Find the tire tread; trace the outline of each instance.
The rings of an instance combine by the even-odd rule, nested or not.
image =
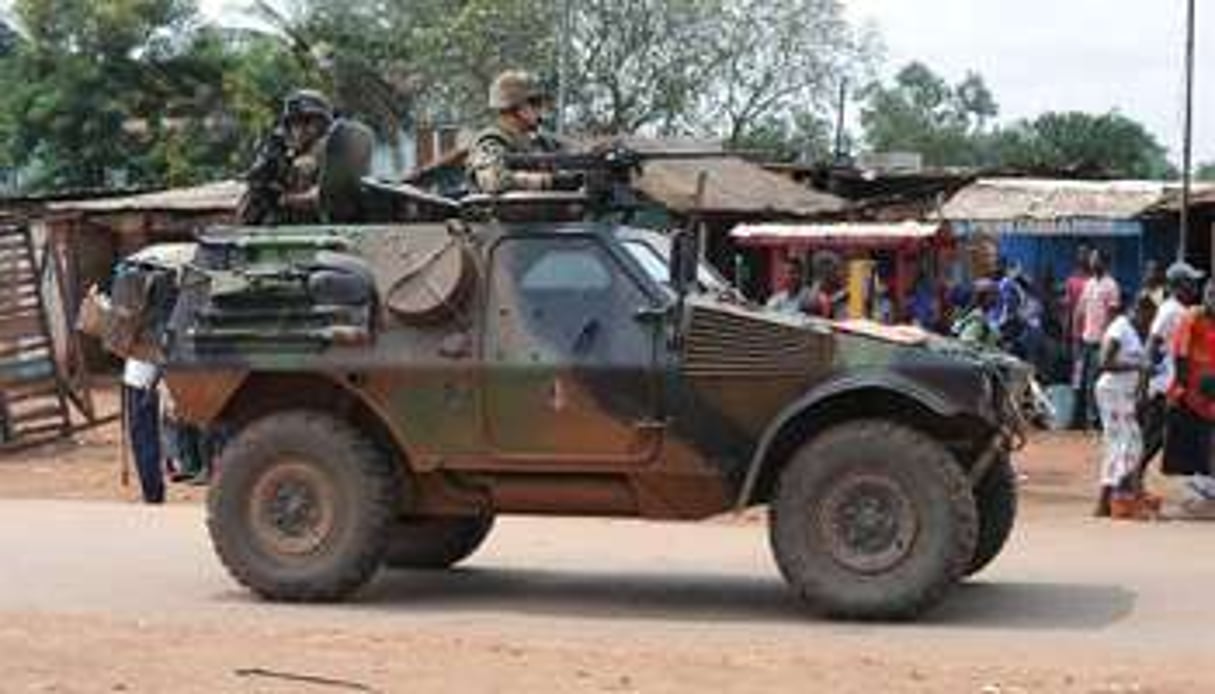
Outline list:
[[[769,529],[777,565],[798,598],[815,612],[829,617],[857,621],[880,620],[910,620],[937,604],[965,573],[974,554],[978,535],[977,513],[968,478],[949,451],[923,433],[893,421],[881,420],[861,420],[843,424],[829,430],[809,442],[795,455],[778,480],[770,510]],[[858,441],[884,441],[903,453],[902,458],[909,460],[920,457],[932,459],[947,496],[956,529],[950,568],[934,580],[925,583],[901,598],[878,607],[835,600],[801,578],[780,549],[785,540],[780,536],[783,525],[781,502],[786,486],[798,483],[797,460],[802,459],[813,461],[840,446],[855,446]]]
[[[228,502],[222,481],[212,485],[208,499],[207,523],[214,549],[228,572],[241,584],[264,598],[286,602],[322,602],[340,600],[367,583],[381,565],[387,542],[387,529],[399,512],[401,500],[401,486],[395,469],[388,458],[365,436],[352,426],[323,412],[307,410],[293,410],[266,416],[249,425],[225,448],[217,465],[221,476],[231,467],[250,457],[255,458],[267,449],[274,450],[276,438],[304,432],[306,436],[318,436],[348,450],[344,464],[357,466],[372,494],[369,505],[362,509],[370,540],[362,544],[353,559],[321,579],[310,583],[267,579],[243,561],[238,550],[223,540],[225,519],[221,512]]]

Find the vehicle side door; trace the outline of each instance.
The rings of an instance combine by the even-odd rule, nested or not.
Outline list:
[[[539,463],[580,461],[594,464],[643,463],[655,458],[660,447],[661,428],[654,424],[659,404],[658,356],[661,345],[661,324],[640,317],[661,302],[602,239],[593,234],[566,234],[503,237],[491,248],[484,342],[486,433],[496,455]]]

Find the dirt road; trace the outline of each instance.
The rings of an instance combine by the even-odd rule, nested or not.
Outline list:
[[[796,612],[768,557],[763,525],[755,522],[662,525],[596,520],[504,519],[485,549],[454,574],[382,574],[357,603],[340,606],[284,606],[259,603],[234,586],[211,555],[197,504],[148,509],[123,503],[10,499],[0,503],[0,692],[216,692],[467,691],[520,692],[695,692],[792,691],[848,692],[1103,693],[1215,691],[1211,625],[1215,623],[1215,526],[1176,523],[1116,526],[1082,518],[1067,505],[1033,508],[1004,558],[925,622],[912,625],[841,625],[819,621]]]

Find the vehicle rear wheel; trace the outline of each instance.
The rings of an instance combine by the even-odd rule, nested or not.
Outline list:
[[[395,569],[445,569],[467,558],[481,546],[494,525],[494,515],[475,516],[409,518],[400,520],[392,527],[384,560],[387,567]]]
[[[827,616],[850,619],[908,619],[937,604],[964,573],[974,555],[978,525],[975,505],[967,479],[952,455],[943,445],[908,427],[885,421],[862,421],[840,425],[815,438],[796,453],[780,477],[770,511],[770,539],[777,564],[790,587],[813,611]]]
[[[1015,523],[1018,503],[1016,472],[1006,454],[992,464],[974,491],[979,523],[976,549],[966,572],[967,576],[974,575],[983,569],[1000,554],[1010,536]]]
[[[318,412],[293,411],[271,415],[249,425],[225,448],[218,466],[220,473],[209,491],[207,524],[216,553],[235,579],[265,598],[284,601],[326,601],[344,598],[367,582],[382,563],[389,527],[399,513],[401,488],[394,466],[364,435],[345,422]]]

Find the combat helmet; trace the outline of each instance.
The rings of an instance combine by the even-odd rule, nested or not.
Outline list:
[[[333,107],[327,98],[318,91],[305,89],[292,92],[283,102],[282,119],[286,121],[309,117],[318,117],[331,121],[333,117]]]
[[[515,70],[508,70],[498,75],[490,87],[489,100],[489,108],[496,111],[505,111],[518,108],[531,101],[535,101],[543,98],[545,94],[539,82],[531,73]]]

